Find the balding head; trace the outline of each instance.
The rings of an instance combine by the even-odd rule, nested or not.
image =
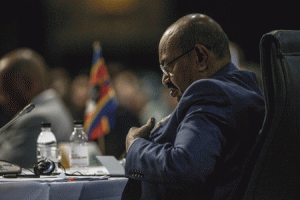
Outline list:
[[[185,16],[181,18],[169,27],[164,34],[161,39],[159,49],[175,48],[179,48],[183,52],[187,51],[190,48],[198,44],[203,44],[207,49],[212,51],[216,55],[217,59],[227,58],[226,59],[230,60],[229,41],[227,36],[223,30],[220,25],[211,18],[205,15],[201,14],[191,14]]]
[[[0,63],[0,87],[1,95],[4,100],[5,108],[12,114],[16,114],[21,108],[25,106],[38,94],[46,89],[47,81],[46,77],[47,67],[44,60],[41,55],[34,51],[30,49],[26,48],[21,48],[10,52],[1,58]]]
[[[194,82],[200,79],[204,79],[212,77],[218,70],[231,62],[231,57],[229,47],[229,41],[225,33],[218,23],[206,15],[200,14],[191,14],[181,18],[173,24],[166,30],[161,39],[159,45],[159,58],[161,67],[164,73],[163,76],[162,81],[170,90],[171,95],[179,99],[185,90]]]

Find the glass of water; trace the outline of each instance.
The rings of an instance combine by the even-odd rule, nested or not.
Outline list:
[[[55,164],[55,171],[53,172],[61,173],[59,172],[63,172],[62,171],[61,167],[60,169],[61,163],[62,154],[60,149],[54,149],[52,150],[51,151],[51,159]]]

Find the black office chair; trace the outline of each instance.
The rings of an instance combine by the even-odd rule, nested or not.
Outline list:
[[[231,197],[233,199],[253,199],[257,200],[262,199],[300,199],[300,31],[278,30],[264,35],[261,40],[260,45],[260,52],[264,93],[266,102],[266,114],[262,129],[254,147],[248,159],[244,169],[244,173],[240,180],[239,184]]]

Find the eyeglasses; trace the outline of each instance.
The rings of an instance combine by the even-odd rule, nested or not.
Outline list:
[[[170,67],[169,65],[175,62],[175,61],[179,59],[190,52],[194,50],[195,47],[194,47],[190,49],[189,50],[177,57],[173,60],[164,66],[160,65],[160,67],[162,71],[165,75],[169,75],[170,71]]]

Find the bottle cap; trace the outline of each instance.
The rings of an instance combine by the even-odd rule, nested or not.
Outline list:
[[[81,120],[75,120],[74,123],[74,125],[83,125],[83,121]]]
[[[48,128],[51,127],[51,123],[47,122],[42,122],[42,127],[46,128],[47,126]]]
[[[83,127],[83,121],[79,120],[75,120],[74,122],[74,126],[77,127]]]

